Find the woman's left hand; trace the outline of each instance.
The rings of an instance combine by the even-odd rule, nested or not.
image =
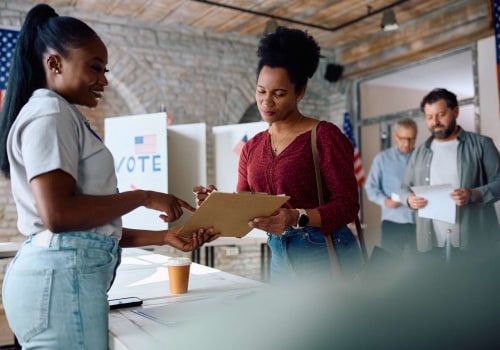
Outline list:
[[[200,247],[205,243],[210,242],[220,237],[220,233],[214,233],[212,228],[206,229],[200,228],[189,237],[181,237],[177,236],[177,231],[178,233],[182,226],[176,226],[165,231],[164,239],[164,243],[182,251],[186,252],[195,250]]]
[[[288,227],[292,226],[291,223],[295,221],[293,221],[293,214],[297,215],[297,211],[295,210],[280,208],[270,216],[262,217],[257,217],[247,223],[250,227],[260,229],[266,232],[272,233],[279,234],[283,233]]]

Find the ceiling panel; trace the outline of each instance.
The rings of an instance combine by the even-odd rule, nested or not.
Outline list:
[[[128,17],[154,27],[171,26],[179,23],[206,31],[218,33],[235,33],[245,36],[261,37],[267,23],[274,15],[279,24],[306,30],[313,35],[331,60],[344,66],[344,76],[361,77],[419,60],[462,46],[470,44],[479,39],[493,34],[491,11],[489,1],[467,0],[276,0],[216,0],[212,1],[194,0],[45,0],[44,2],[56,7],[71,8],[122,17]],[[393,9],[400,26],[399,30],[390,32],[381,31],[382,12],[386,8]],[[39,3],[35,0],[28,0],[27,2]]]

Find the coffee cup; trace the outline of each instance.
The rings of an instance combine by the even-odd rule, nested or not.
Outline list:
[[[183,257],[178,257],[174,258],[167,259],[167,265],[169,277],[170,291],[171,294],[182,294],[187,292],[188,288],[189,277],[191,261],[189,258]]]

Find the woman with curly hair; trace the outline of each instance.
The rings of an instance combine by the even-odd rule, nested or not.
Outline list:
[[[329,235],[333,238],[334,245],[341,271],[354,271],[362,265],[361,253],[357,241],[347,225],[354,220],[359,210],[358,189],[353,167],[353,148],[347,137],[332,123],[304,115],[299,110],[299,103],[305,95],[308,81],[314,74],[319,64],[320,48],[312,36],[301,30],[278,27],[276,31],[261,39],[258,51],[257,83],[255,96],[260,114],[269,125],[268,129],[257,134],[245,144],[240,156],[237,187],[237,191],[263,192],[274,195],[285,194],[291,196],[290,200],[272,216],[254,218],[248,225],[268,232],[268,244],[271,249],[271,281],[289,280],[297,276],[310,277],[331,277],[332,273],[325,237]],[[316,145],[322,181],[324,202],[319,206],[317,187],[311,145],[311,131],[315,126],[317,131]],[[215,187],[194,187],[199,204]]]

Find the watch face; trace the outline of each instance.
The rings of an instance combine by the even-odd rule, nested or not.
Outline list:
[[[298,225],[299,227],[303,227],[306,226],[309,220],[309,217],[307,215],[301,214],[298,221]]]

